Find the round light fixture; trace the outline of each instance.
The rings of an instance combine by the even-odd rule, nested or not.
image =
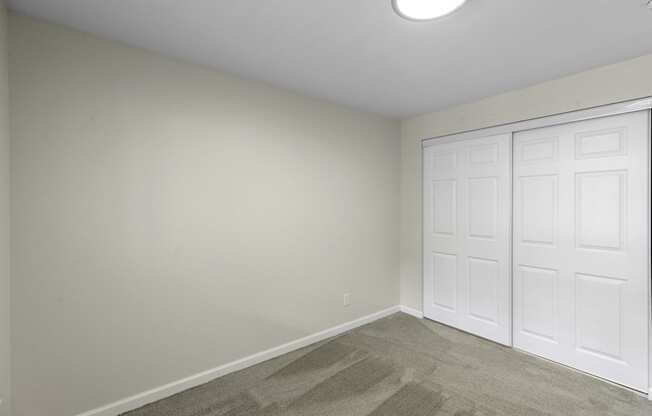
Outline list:
[[[467,0],[392,0],[393,6],[396,12],[402,17],[413,20],[431,20],[448,14],[454,11],[463,5]]]

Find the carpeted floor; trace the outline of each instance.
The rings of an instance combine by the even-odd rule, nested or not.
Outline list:
[[[493,415],[536,416],[540,415],[625,416],[652,416],[652,402],[634,393],[562,367],[429,321],[398,313],[340,336],[224,377],[131,412],[128,416],[318,416],[488,416]]]

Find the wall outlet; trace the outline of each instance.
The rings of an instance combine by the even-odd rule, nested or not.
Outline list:
[[[343,296],[343,306],[348,307],[346,306],[350,306],[351,302],[351,294],[349,293],[345,293]]]

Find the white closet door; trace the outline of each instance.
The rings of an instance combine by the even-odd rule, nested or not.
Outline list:
[[[518,348],[642,391],[647,391],[648,379],[648,242],[649,186],[648,155],[649,137],[647,112],[634,113],[516,133],[514,148],[514,345]]]
[[[507,345],[511,345],[510,224],[511,206],[511,134],[432,146],[424,149],[424,315],[428,318]]]

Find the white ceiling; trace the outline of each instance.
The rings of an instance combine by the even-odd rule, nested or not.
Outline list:
[[[397,17],[388,0],[8,0],[10,9],[132,45],[158,51],[171,56],[225,70],[245,78],[260,80],[312,96],[393,117],[404,117],[432,111],[652,52],[652,10],[645,7],[646,0],[471,0],[457,12],[443,19],[427,22],[412,22]]]

